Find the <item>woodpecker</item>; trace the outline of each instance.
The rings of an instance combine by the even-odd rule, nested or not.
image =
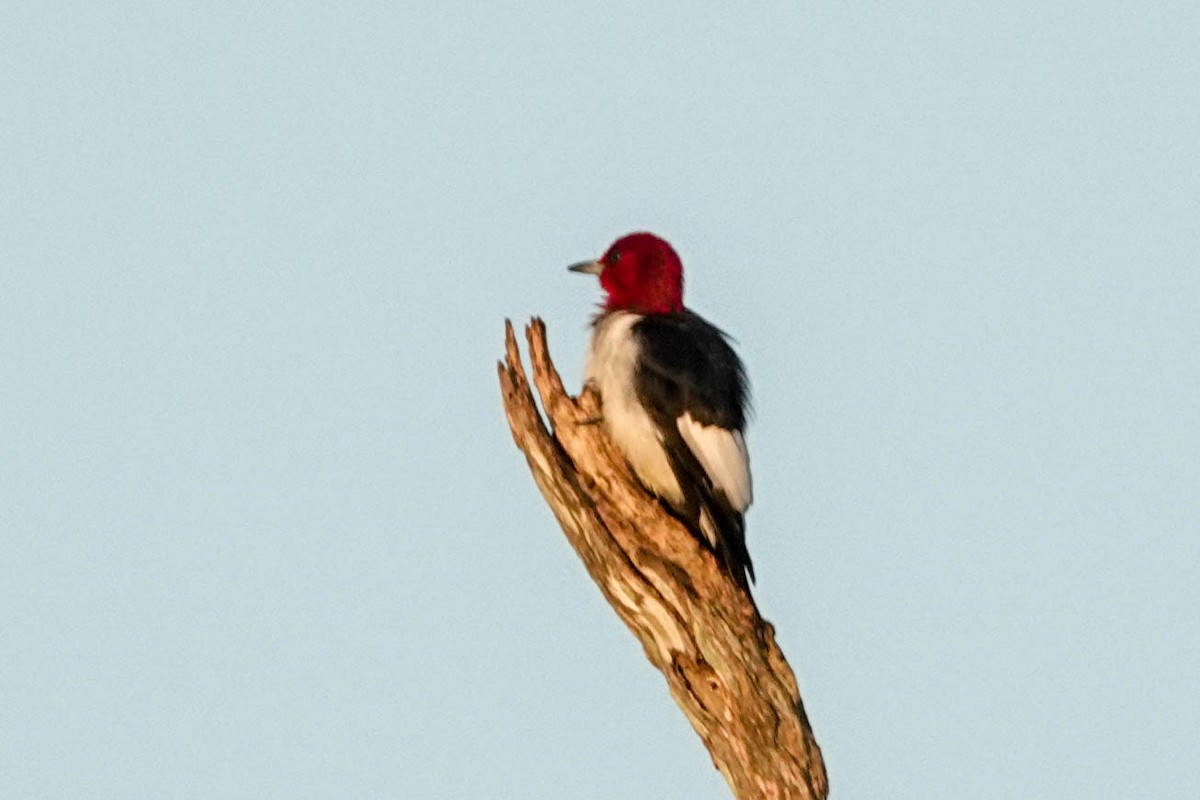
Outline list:
[[[745,541],[744,513],[752,501],[751,475],[744,435],[748,406],[748,385],[744,369],[725,333],[683,305],[683,267],[677,252],[664,240],[644,231],[620,237],[599,260],[582,262],[568,267],[573,272],[596,275],[607,296],[593,323],[593,333],[585,369],[585,380],[597,386],[602,399],[603,425],[645,487],[664,501],[717,555],[728,573],[746,591],[755,576]]]

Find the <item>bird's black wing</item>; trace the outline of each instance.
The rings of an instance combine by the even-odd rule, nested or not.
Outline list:
[[[680,314],[646,315],[633,327],[640,353],[635,383],[637,396],[664,435],[664,444],[684,495],[684,508],[677,509],[721,558],[730,574],[747,589],[746,574],[753,580],[753,567],[745,544],[744,515],[714,481],[680,431],[679,420],[686,415],[702,426],[712,426],[740,435],[745,426],[748,401],[748,388],[742,363],[721,331],[688,310]],[[702,522],[705,513],[716,530],[716,542],[704,532]]]
[[[662,390],[662,394],[651,399],[675,416],[688,412],[699,423],[739,431],[744,429],[748,407],[748,387],[743,366],[724,333],[692,312],[686,311],[681,314],[643,316],[636,325],[634,331],[641,349],[642,365],[647,373],[648,389]]]

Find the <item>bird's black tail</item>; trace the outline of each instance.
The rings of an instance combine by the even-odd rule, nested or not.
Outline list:
[[[667,428],[666,448],[683,494],[682,502],[673,507],[676,514],[682,518],[703,543],[715,553],[727,573],[750,595],[750,584],[754,579],[754,570],[746,544],[744,515],[731,504],[721,490],[715,488],[705,470],[677,431]]]
[[[701,532],[716,554],[729,575],[749,594],[751,582],[755,580],[753,565],[746,544],[744,515],[725,502],[723,496],[706,498],[702,503],[700,518]]]

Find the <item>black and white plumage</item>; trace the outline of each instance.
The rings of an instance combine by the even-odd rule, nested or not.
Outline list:
[[[667,242],[644,232],[620,239],[600,261],[575,265],[576,271],[598,274],[609,296],[603,312],[596,318],[585,378],[596,385],[602,397],[604,426],[643,484],[663,500],[714,550],[731,576],[746,589],[754,574],[745,539],[744,513],[752,501],[752,484],[744,433],[749,393],[743,366],[722,331],[682,305],[682,266]]]

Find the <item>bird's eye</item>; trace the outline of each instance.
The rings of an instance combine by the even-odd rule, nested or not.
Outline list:
[[[608,262],[608,266],[615,266],[619,261],[622,255],[622,252],[615,252],[610,254],[607,260]]]

